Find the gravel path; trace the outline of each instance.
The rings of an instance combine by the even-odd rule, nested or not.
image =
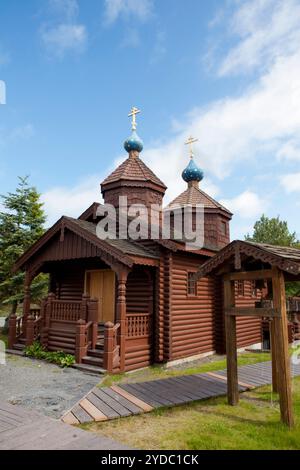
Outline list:
[[[55,365],[23,357],[8,355],[6,357],[6,365],[0,365],[0,394],[1,400],[35,409],[40,412],[51,417],[58,418],[78,401],[92,388],[101,381],[101,376],[87,374],[72,368],[67,368],[63,369]]]

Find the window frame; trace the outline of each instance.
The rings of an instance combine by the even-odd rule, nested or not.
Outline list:
[[[186,294],[188,298],[194,298],[198,296],[197,287],[197,281],[192,281],[194,287],[193,292],[190,292],[190,285],[191,279],[189,278],[190,276],[195,274],[197,271],[188,270],[187,273],[187,281]]]

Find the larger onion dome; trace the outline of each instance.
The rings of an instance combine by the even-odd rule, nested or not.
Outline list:
[[[133,151],[137,151],[138,153],[142,152],[143,148],[143,142],[137,134],[135,130],[133,130],[131,136],[127,139],[125,140],[124,145],[125,150],[129,153]]]

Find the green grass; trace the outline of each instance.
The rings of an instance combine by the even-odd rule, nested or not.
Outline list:
[[[131,373],[119,374],[108,376],[98,385],[101,387],[110,386],[114,384],[120,383],[139,382],[148,380],[152,380],[176,376],[179,375],[186,375],[221,370],[226,368],[226,359],[218,359],[218,356],[213,356],[205,361],[200,360],[192,365],[186,364],[186,367],[175,368],[177,367],[167,368],[162,365],[157,365],[151,366],[145,369],[139,370]],[[245,352],[238,355],[238,365],[241,366],[270,360],[270,353],[265,353]]]
[[[240,395],[240,402],[238,406],[234,407],[228,405],[225,397],[195,402],[189,405],[160,409],[150,413],[106,422],[82,425],[83,428],[115,439],[134,448],[151,450],[160,449],[206,450],[225,449],[257,450],[300,449],[300,378],[295,378],[293,382],[293,392],[295,419],[296,425],[291,431],[280,422],[280,415],[277,396],[271,394],[271,386],[266,386]]]

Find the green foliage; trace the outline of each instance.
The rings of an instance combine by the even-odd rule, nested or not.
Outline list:
[[[56,351],[52,352],[46,351],[40,343],[36,341],[31,345],[25,348],[25,355],[28,357],[32,357],[36,359],[46,360],[48,362],[57,364],[62,367],[69,367],[75,363],[75,359],[73,355],[64,353],[63,351]]]
[[[252,237],[249,234],[245,236],[245,240],[260,243],[266,243],[281,246],[300,247],[300,243],[296,236],[296,232],[290,232],[286,221],[281,221],[279,217],[275,218],[268,218],[263,214],[260,219],[255,223],[254,227],[254,231]]]
[[[13,273],[12,268],[17,259],[35,242],[39,239],[44,232],[44,224],[46,219],[43,208],[43,203],[40,202],[40,195],[35,188],[30,186],[28,182],[28,177],[23,178],[19,178],[19,182],[15,192],[1,196],[4,209],[0,214],[0,300],[2,304],[11,304],[14,312],[19,302],[23,301],[23,295],[24,273]],[[33,300],[38,300],[45,294],[48,283],[48,276],[41,275],[36,278],[32,284],[32,289]]]
[[[245,236],[245,240],[260,243],[265,243],[280,246],[286,246],[300,248],[300,242],[296,236],[296,232],[290,232],[286,221],[282,221],[278,218],[268,218],[263,214],[260,219],[255,223],[252,238],[249,234]],[[286,295],[289,297],[300,295],[300,284],[295,282],[288,282],[286,285]]]

